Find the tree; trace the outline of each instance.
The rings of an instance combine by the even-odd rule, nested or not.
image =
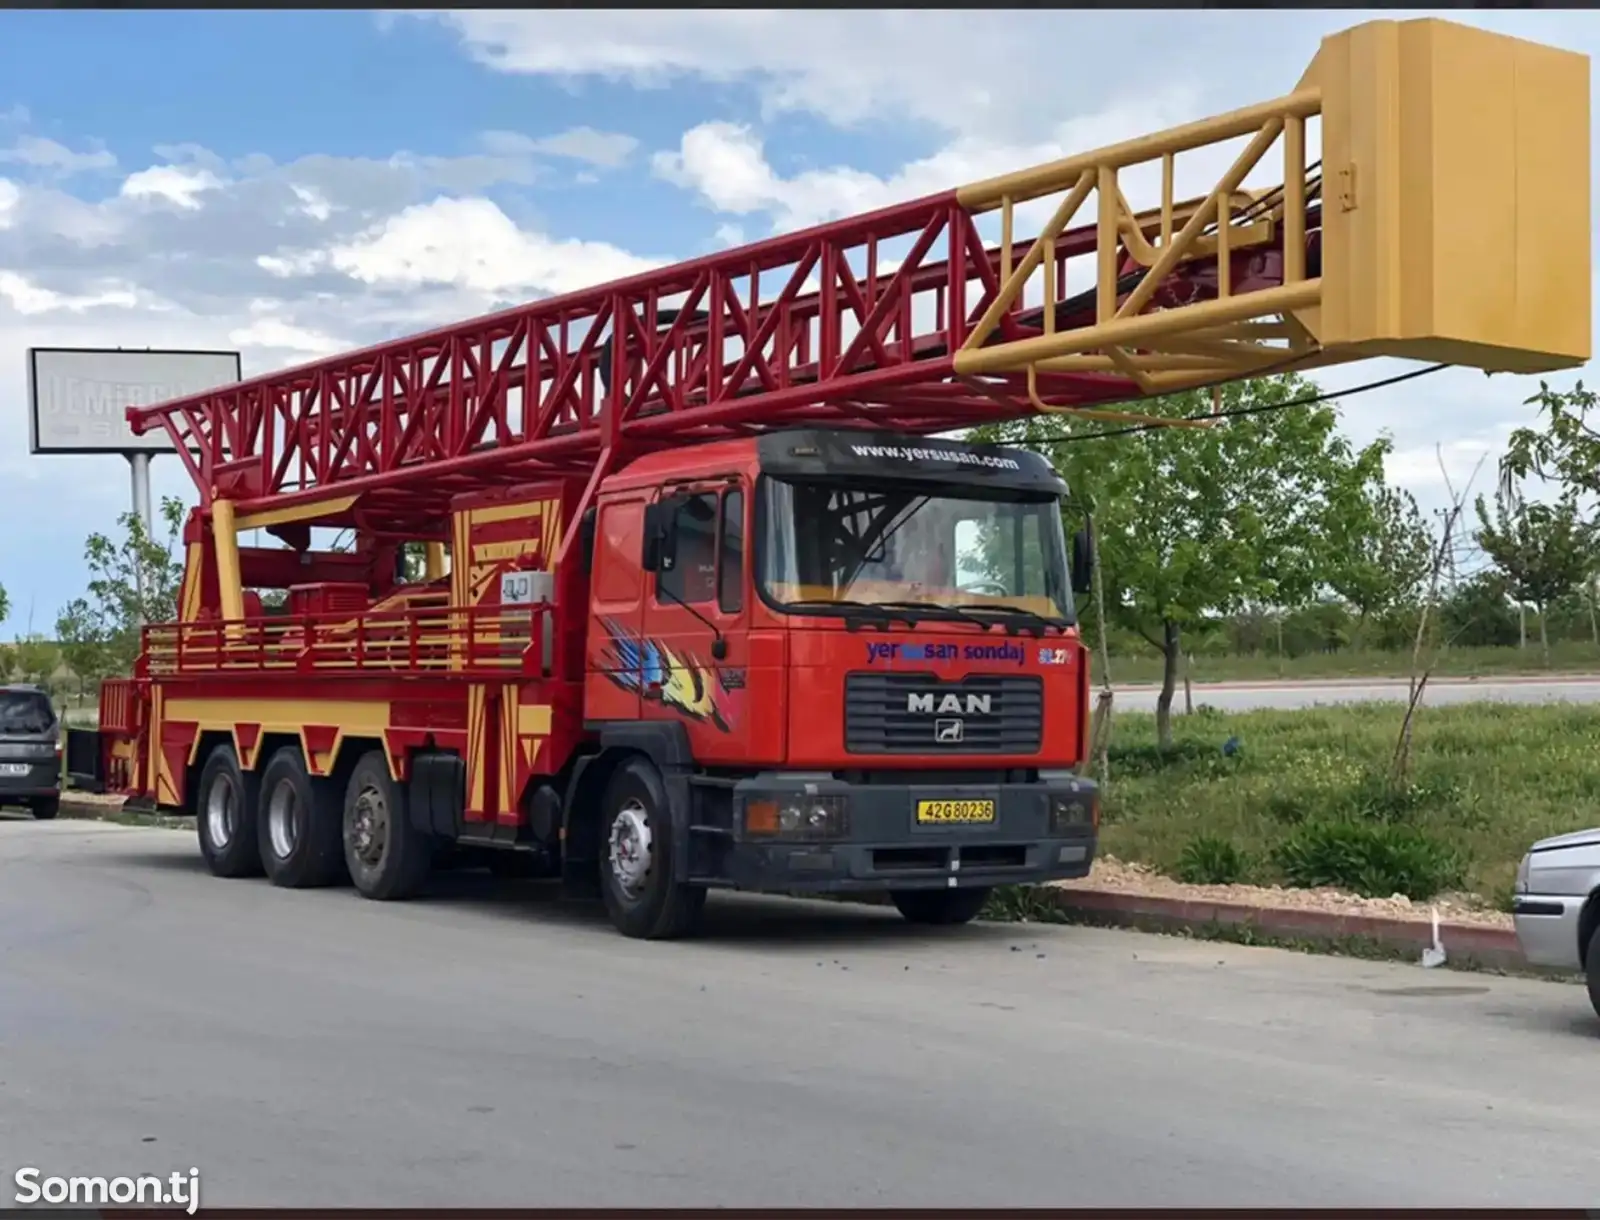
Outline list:
[[[9,595],[3,586],[0,586],[0,623],[9,617],[10,609]]]
[[[77,598],[63,609],[57,620],[57,632],[63,658],[67,666],[78,679],[80,695],[85,695],[90,687],[97,688],[100,682],[116,673],[119,666],[110,640],[103,638],[98,621],[87,601]]]
[[[1519,635],[1517,616],[1510,604],[1510,591],[1504,574],[1494,567],[1473,574],[1452,589],[1440,607],[1441,625],[1451,642],[1467,647],[1502,647],[1516,645]]]
[[[1492,521],[1481,494],[1474,503],[1480,524],[1474,539],[1504,576],[1513,599],[1534,606],[1538,613],[1542,652],[1548,660],[1549,645],[1546,610],[1560,598],[1571,595],[1584,583],[1594,564],[1589,530],[1580,522],[1574,494],[1568,490],[1556,504],[1529,503],[1516,491],[1502,487],[1496,491],[1495,513]]]
[[[117,521],[122,535],[120,542],[98,532],[86,540],[84,558],[90,573],[86,596],[69,602],[58,615],[57,634],[64,648],[91,671],[74,670],[85,679],[129,672],[138,652],[140,627],[144,622],[174,619],[183,571],[181,561],[173,558],[184,518],[183,502],[171,497],[161,500],[160,521],[166,536],[160,540],[150,537],[137,513],[123,513]]]
[[[1324,575],[1329,588],[1352,607],[1352,643],[1365,643],[1367,629],[1373,622],[1415,605],[1429,574],[1436,542],[1411,494],[1384,482],[1382,460],[1392,450],[1388,438],[1382,438],[1342,468],[1337,467],[1331,489],[1336,509],[1327,516],[1330,534],[1325,540],[1328,564]]]
[[[1186,629],[1214,615],[1231,613],[1249,604],[1303,606],[1318,593],[1337,550],[1362,533],[1358,506],[1367,502],[1349,490],[1382,475],[1382,443],[1357,452],[1337,430],[1333,406],[1272,409],[1315,390],[1302,377],[1289,375],[1224,385],[1220,395],[1223,410],[1254,412],[1202,428],[1161,427],[1111,440],[1085,439],[1103,428],[1055,415],[977,430],[975,438],[1036,447],[1053,460],[1071,488],[1066,512],[1076,520],[1094,503],[1109,619],[1131,629],[1164,657],[1163,683],[1157,706],[1158,736],[1164,747],[1171,743],[1171,714]],[[1213,405],[1210,391],[1188,391],[1142,406],[1150,414],[1175,417],[1205,414]]]
[[[62,652],[55,643],[39,635],[31,633],[17,640],[15,645],[14,662],[24,681],[38,684],[47,690],[51,689],[54,677],[62,662]]]
[[[1569,392],[1554,391],[1541,380],[1539,392],[1526,400],[1526,405],[1538,405],[1540,415],[1548,418],[1545,426],[1519,428],[1510,435],[1505,455],[1501,458],[1501,494],[1509,500],[1518,499],[1516,485],[1530,475],[1560,485],[1566,493],[1576,498],[1600,496],[1600,429],[1590,422],[1600,405],[1594,392],[1587,390],[1581,380]]]

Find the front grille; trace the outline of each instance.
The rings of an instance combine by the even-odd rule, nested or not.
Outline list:
[[[931,674],[865,672],[850,673],[846,678],[845,743],[847,752],[859,754],[918,754],[923,755],[1034,754],[1041,746],[1043,723],[1043,682],[1038,676],[976,675],[949,682]]]

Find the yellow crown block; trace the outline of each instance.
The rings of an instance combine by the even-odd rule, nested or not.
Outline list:
[[[1584,365],[1592,355],[1589,59],[1583,55],[1436,19],[1371,22],[1326,38],[1300,86],[1319,88],[1322,98],[1323,232],[1321,304],[1301,318],[1326,348],[1527,374]]]

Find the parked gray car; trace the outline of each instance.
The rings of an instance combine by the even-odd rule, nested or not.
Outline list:
[[[1600,937],[1595,934],[1600,924],[1600,827],[1548,838],[1535,843],[1519,864],[1513,903],[1515,929],[1522,952],[1530,964],[1584,971],[1594,1011],[1600,1016]]]
[[[61,727],[49,695],[38,686],[28,684],[0,685],[0,805],[19,805],[29,808],[37,819],[50,819],[57,815],[60,799],[62,766],[61,749]]]

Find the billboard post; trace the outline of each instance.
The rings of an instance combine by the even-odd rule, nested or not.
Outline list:
[[[171,438],[164,431],[135,436],[126,419],[127,406],[148,406],[242,381],[242,359],[237,351],[136,349],[30,348],[27,369],[30,412],[30,454],[119,454],[130,462],[130,505],[150,538],[155,535],[149,465],[154,454],[175,452]],[[141,607],[145,598],[143,566],[137,570]]]

